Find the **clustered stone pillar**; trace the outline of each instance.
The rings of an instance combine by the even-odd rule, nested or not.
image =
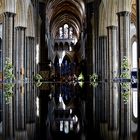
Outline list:
[[[137,50],[138,54],[137,57],[138,55],[138,80],[140,80],[140,46],[139,48],[140,44],[140,1],[138,0],[136,0],[136,4],[137,8],[136,6],[137,11],[137,15],[136,13],[137,17],[137,48],[138,52]],[[140,96],[138,96],[138,111],[138,116],[140,116]],[[138,119],[138,140],[140,137],[140,119]],[[140,94],[140,82],[138,82],[138,95]]]
[[[117,103],[116,99],[117,95],[115,94],[118,94],[114,88],[116,89],[117,88],[115,83],[113,83],[113,79],[118,77],[118,54],[117,37],[117,27],[115,26],[109,26],[107,27],[108,39],[108,48],[109,64],[108,70],[109,74],[108,76],[109,80],[109,119],[108,117],[109,123],[109,130],[114,130],[116,127],[116,123],[115,123],[117,120]]]
[[[12,63],[13,61],[13,48],[14,42],[13,33],[14,23],[14,19],[15,13],[5,12],[4,14],[3,31],[3,69],[4,71],[5,63],[5,59],[8,58],[9,58]],[[14,131],[13,128],[13,103],[11,102],[10,104],[6,104],[5,99],[4,97],[3,100],[3,129],[4,139],[8,139],[11,138],[12,140]]]
[[[101,81],[100,93],[99,91],[100,95],[100,101],[101,99],[100,106],[100,119],[101,123],[106,123],[107,119],[106,111],[107,113],[106,106],[106,98],[105,94],[106,96],[105,89],[105,82],[106,70],[105,65],[106,61],[105,56],[106,58],[106,53],[105,53],[107,45],[107,36],[99,36],[99,43],[100,57],[99,61],[100,59],[100,68],[99,66],[100,70],[100,75],[101,73],[100,79],[102,82]]]
[[[130,39],[130,12],[126,11],[122,11],[122,12],[117,13],[118,17],[118,25],[119,41],[119,75],[121,75],[122,71],[121,66],[123,62],[124,57],[128,58],[129,70],[130,71]],[[126,102],[125,104],[123,97],[122,98],[121,86],[120,89],[120,102],[119,106],[120,112],[120,127],[119,125],[120,131],[120,136],[125,140],[126,138],[126,140],[130,138],[130,134],[131,116],[131,107],[130,102],[131,96],[129,95],[127,104]],[[130,88],[129,86],[129,94],[131,94]],[[128,85],[130,86],[130,84]]]
[[[29,80],[33,80],[33,78],[35,71],[34,73],[35,68],[34,70],[35,60],[35,48],[34,41],[34,37],[26,37],[26,76]]]
[[[20,84],[16,84],[15,99],[15,115],[15,136],[18,140],[19,139],[24,136],[25,137],[26,137],[25,116],[25,101],[24,86],[23,82],[24,78],[24,69],[25,57],[24,53],[25,55],[24,49],[25,51],[25,27],[24,27],[19,26],[15,28],[15,72],[16,80],[20,81]]]
[[[16,79],[19,80],[23,80],[24,78],[24,67],[25,57],[24,55],[25,51],[24,53],[25,43],[25,29],[27,28],[23,27],[19,26],[20,27],[16,27],[16,31],[15,36],[16,34],[15,44],[16,48],[15,46],[15,64],[16,62],[15,66],[16,70],[15,76],[16,74]]]

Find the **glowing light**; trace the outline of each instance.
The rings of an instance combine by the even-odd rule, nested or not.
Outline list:
[[[39,116],[39,99],[40,98],[36,97],[36,114],[38,118]]]
[[[137,68],[137,45],[136,41],[135,41],[132,46],[132,68]]]
[[[137,91],[133,91],[132,95],[133,93],[133,114],[136,119],[138,116],[138,97],[137,93],[138,95]]]
[[[37,44],[36,47],[36,64],[40,63],[39,62],[39,44]]]

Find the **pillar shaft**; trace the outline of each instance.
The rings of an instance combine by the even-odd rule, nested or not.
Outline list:
[[[33,80],[34,73],[35,67],[34,69],[35,61],[35,51],[34,38],[32,37],[27,37],[26,40],[26,77],[30,79],[31,80]]]
[[[15,66],[16,70],[16,74],[14,75],[16,75],[16,79],[19,80],[23,80],[24,76],[24,69],[25,57],[24,53],[25,54],[24,50],[25,46],[25,28],[23,27],[16,27],[16,32],[15,30],[16,34],[15,32],[16,36],[15,43],[15,62],[16,62]]]
[[[101,123],[105,123],[107,119],[106,112],[107,112],[106,107],[106,98],[105,94],[106,96],[105,89],[105,81],[104,83],[105,79],[106,71],[105,64],[106,60],[105,57],[106,53],[105,52],[107,45],[107,36],[100,36],[99,39],[99,49],[100,55],[98,56],[100,56],[99,60],[101,61],[99,61],[100,67],[99,66],[100,71],[99,69],[100,73],[100,80],[102,81],[100,89],[100,101],[101,99],[100,105],[101,103],[100,109],[100,113],[101,113],[100,117]]]
[[[116,114],[118,106],[117,108],[113,108],[118,105],[114,104],[116,103],[114,98],[116,97],[117,92],[114,93],[114,90],[115,86],[114,88],[113,78],[118,77],[118,54],[117,37],[117,27],[115,26],[109,26],[107,27],[108,41],[108,48],[109,64],[109,70],[108,68],[109,76],[108,74],[109,82],[109,129],[113,129],[112,130],[116,128],[116,123],[114,127],[114,122],[115,122],[117,118],[117,114]]]
[[[8,58],[9,58],[12,63],[13,61],[13,47],[14,41],[13,34],[14,22],[14,18],[15,14],[13,13],[5,12],[7,13],[4,13],[3,31],[3,70],[4,72],[5,63],[5,59]],[[3,130],[4,138],[6,139],[10,138],[11,140],[13,137],[13,122],[14,124],[13,119],[13,104],[11,100],[10,104],[6,104],[5,99],[6,98],[3,98],[4,102],[3,100]]]
[[[138,46],[140,46],[140,2],[139,0],[136,0],[136,4],[137,8],[136,6],[137,13],[136,14],[137,18],[137,48],[138,52],[137,50],[138,54],[137,53],[138,60],[138,80],[140,80],[139,77],[140,79],[140,47],[139,48]],[[138,116],[140,116],[140,96],[138,96]],[[139,129],[138,134],[138,138],[140,138],[140,119],[138,119],[138,128],[139,126],[138,131]],[[140,82],[138,82],[138,94],[140,94]]]
[[[119,75],[120,75],[124,72],[122,68],[120,67],[122,66],[124,57],[126,57],[128,60],[129,67],[129,71],[128,73],[130,78],[130,75],[130,43],[130,13],[126,11],[122,11],[124,12],[120,12],[116,15],[118,15],[118,25],[119,41]],[[120,87],[120,127],[120,136],[125,139],[129,139],[130,135],[130,123],[131,125],[130,116],[131,116],[130,112],[131,107],[130,102],[130,95],[131,93],[130,88],[130,84],[128,84],[129,86],[129,94],[128,101],[126,104],[124,101],[122,89],[122,87]]]

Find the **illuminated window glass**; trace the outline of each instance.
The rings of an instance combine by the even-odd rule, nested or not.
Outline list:
[[[68,26],[68,24],[64,24],[63,26],[59,28],[59,36],[58,34],[60,40],[61,39],[69,39],[67,38],[71,39],[74,39],[73,30],[73,28]]]
[[[133,91],[132,96],[133,94],[133,114],[136,119],[138,116],[138,95],[137,91]]]
[[[59,38],[62,39],[63,39],[63,28],[61,26],[59,29]]]
[[[67,39],[68,37],[68,25],[66,23],[64,26],[64,39]]]
[[[137,42],[135,41],[132,46],[132,68],[137,68]]]
[[[72,39],[73,37],[73,28],[71,26],[69,29],[69,38]]]
[[[138,94],[137,89],[133,90],[135,89],[132,89],[132,93],[133,103],[133,114],[136,119],[138,116]],[[132,71],[137,71],[137,42],[135,41],[132,46]]]

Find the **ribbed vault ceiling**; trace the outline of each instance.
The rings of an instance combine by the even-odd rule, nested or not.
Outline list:
[[[56,35],[59,27],[66,23],[73,27],[74,31],[74,33],[77,37],[77,38],[79,37],[79,33],[81,30],[84,22],[85,16],[85,9],[84,0],[48,0],[46,9],[46,13],[50,24],[50,30],[55,38]]]

